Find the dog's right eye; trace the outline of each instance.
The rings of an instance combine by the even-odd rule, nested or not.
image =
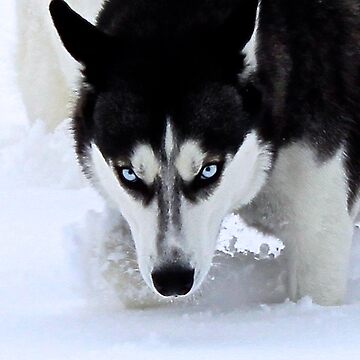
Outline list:
[[[130,167],[114,167],[117,174],[118,179],[123,186],[125,186],[128,191],[137,199],[144,200],[147,205],[150,202],[154,195],[154,190],[152,186],[145,184],[141,178],[137,176],[136,172]]]
[[[208,180],[212,178],[216,175],[218,171],[218,167],[217,164],[209,164],[205,166],[204,166],[201,171],[200,174],[201,179],[204,180]]]
[[[131,168],[122,168],[120,171],[120,175],[123,179],[125,181],[130,183],[134,183],[138,181],[139,179],[135,173]]]

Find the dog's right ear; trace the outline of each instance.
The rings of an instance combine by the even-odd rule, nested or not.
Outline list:
[[[109,36],[102,32],[93,25],[84,19],[68,6],[66,2],[62,0],[52,0],[49,8],[54,24],[61,39],[65,47],[74,59],[86,66],[90,66],[97,63],[97,58],[104,55],[104,52],[110,41],[110,36]]]

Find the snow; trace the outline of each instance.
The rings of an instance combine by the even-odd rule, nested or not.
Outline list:
[[[131,272],[125,273],[118,282],[112,271],[121,269],[124,256],[132,257],[131,248],[124,249],[118,246],[106,248],[118,225],[112,214],[106,211],[102,200],[82,177],[75,161],[67,120],[52,134],[47,134],[42,121],[29,125],[16,84],[14,62],[15,27],[13,1],[1,0],[0,13],[2,17],[0,36],[0,105],[1,109],[0,128],[0,297],[0,359],[148,359],[223,359],[317,359],[360,359],[360,251],[359,234],[354,235],[353,256],[349,277],[349,288],[346,302],[343,306],[326,308],[315,305],[308,297],[295,304],[286,300],[285,291],[286,274],[284,260],[281,255],[282,244],[278,240],[266,238],[247,228],[234,215],[228,218],[219,240],[219,251],[214,259],[214,266],[201,292],[189,300],[159,304],[143,285],[134,264]]]

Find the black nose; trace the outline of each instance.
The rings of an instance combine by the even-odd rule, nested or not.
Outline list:
[[[155,269],[152,274],[153,283],[156,289],[161,295],[166,296],[174,296],[185,295],[189,293],[193,285],[194,281],[194,269],[190,268],[190,267],[171,264],[173,265],[167,265],[167,266]]]

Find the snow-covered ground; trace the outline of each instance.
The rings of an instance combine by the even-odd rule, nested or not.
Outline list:
[[[218,245],[221,250],[214,260],[214,267],[201,293],[189,301],[152,307],[136,307],[137,303],[131,304],[131,294],[125,299],[130,307],[121,306],[121,297],[102,277],[105,268],[116,261],[116,254],[107,257],[102,265],[90,257],[91,248],[111,233],[112,226],[101,200],[82,178],[75,161],[67,121],[52,134],[47,134],[42,123],[28,124],[15,80],[14,57],[15,31],[13,0],[1,0],[0,7],[0,256],[0,359],[125,359],[170,359],[268,359],[272,360],[291,359],[340,359],[360,359],[360,235],[355,236],[348,294],[346,304],[340,307],[325,308],[312,304],[311,299],[305,298],[297,304],[286,301],[284,293],[285,274],[282,256],[268,259],[263,252],[255,258],[251,253],[246,256],[240,253],[247,249],[257,253],[262,243],[268,240],[272,251],[278,256],[280,244],[274,239],[266,239],[243,227],[235,217],[229,217]],[[236,242],[231,238],[234,233],[238,238]]]

